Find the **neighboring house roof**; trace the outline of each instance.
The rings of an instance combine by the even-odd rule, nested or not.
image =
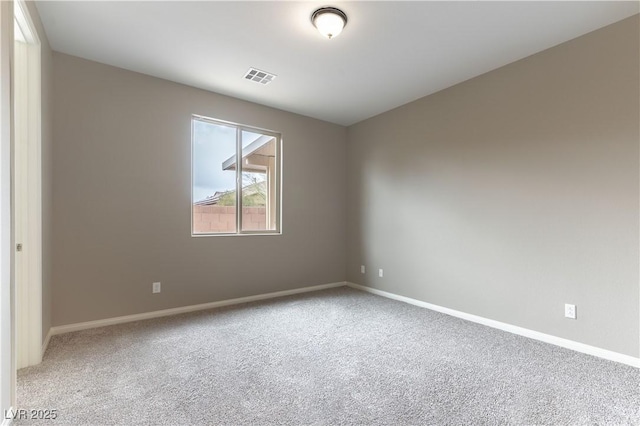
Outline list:
[[[205,199],[192,203],[195,205],[201,206],[204,205],[213,205],[217,204],[222,196],[229,193],[236,192],[234,191],[227,191],[219,192],[221,191],[217,191],[211,196],[205,198]]]
[[[221,197],[228,194],[233,194],[237,191],[233,190],[227,191],[216,191],[213,195],[208,197],[204,199],[193,203],[193,205],[199,206],[216,205],[219,203]],[[261,181],[250,184],[242,188],[243,197],[246,196],[250,196],[258,194],[264,194],[266,190],[266,181]]]

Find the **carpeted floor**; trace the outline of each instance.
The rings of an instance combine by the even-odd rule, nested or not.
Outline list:
[[[54,336],[41,365],[21,370],[18,375],[18,404],[19,408],[56,409],[59,417],[51,424],[186,425],[228,425],[259,424],[324,425],[355,424],[363,425],[528,424],[569,425],[600,424],[640,424],[640,370],[528,339],[399,302],[344,287],[336,289],[206,311]],[[14,422],[19,425],[48,423],[40,420]]]

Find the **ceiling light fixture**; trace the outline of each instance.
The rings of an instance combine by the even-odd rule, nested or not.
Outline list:
[[[311,16],[311,21],[320,33],[321,34],[329,39],[333,38],[340,34],[347,23],[347,17],[345,13],[339,9],[332,7],[323,7],[313,12]]]

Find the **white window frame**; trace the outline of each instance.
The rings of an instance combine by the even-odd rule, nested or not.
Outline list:
[[[281,194],[282,190],[282,134],[278,132],[266,129],[208,117],[200,115],[194,114],[191,117],[191,214],[190,223],[191,221],[191,237],[221,236],[276,235],[282,235],[282,198]],[[224,232],[194,233],[194,225],[193,221],[194,215],[194,134],[193,130],[195,121],[200,121],[223,126],[236,128],[236,158],[242,158],[242,131],[257,133],[274,137],[276,141],[275,153],[275,177],[274,181],[275,199],[275,229],[263,230],[242,230],[242,223],[243,210],[242,201],[242,161],[236,161],[236,232]]]

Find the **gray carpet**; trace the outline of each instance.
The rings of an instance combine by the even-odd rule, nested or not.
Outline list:
[[[348,288],[338,289],[54,336],[41,365],[21,370],[18,375],[18,405],[22,408],[58,409],[59,416],[52,424],[149,425],[172,424],[205,425],[283,424],[301,425],[376,424],[382,425],[451,424],[538,424],[561,425],[603,424],[640,424],[640,370],[574,352]],[[18,425],[48,423],[43,421],[17,421]]]

